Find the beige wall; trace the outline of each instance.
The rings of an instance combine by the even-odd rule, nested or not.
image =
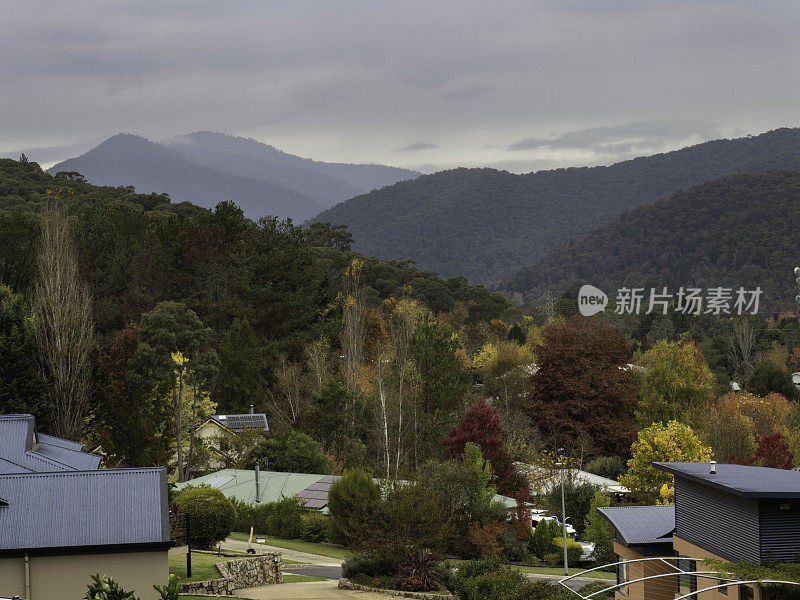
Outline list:
[[[84,596],[93,574],[109,574],[127,591],[134,590],[141,600],[155,600],[159,597],[152,584],[164,585],[167,581],[169,569],[167,550],[147,552],[72,555],[60,556],[30,556],[30,598],[26,597],[24,581],[24,557],[0,558],[0,596],[18,595],[27,600],[76,600]]]
[[[681,554],[697,560],[697,571],[712,571],[716,569],[702,561],[702,559],[711,559],[724,562],[728,561],[694,544],[676,536],[673,536],[673,546],[675,550]],[[698,600],[738,600],[739,596],[739,586],[730,586],[728,590],[728,596],[724,595],[717,590],[713,590],[705,592],[699,592],[705,588],[711,587],[722,583],[721,581],[709,579],[698,576],[697,580],[698,594]],[[754,600],[761,600],[760,591],[754,588]]]
[[[619,600],[673,600],[675,596],[676,581],[674,576],[653,579],[630,584],[626,595],[618,591],[615,596]],[[657,561],[645,561],[641,562],[628,564],[628,580],[631,581],[651,576],[675,572],[668,565]],[[631,560],[644,558],[640,554],[614,541],[614,552],[619,555],[621,560]]]

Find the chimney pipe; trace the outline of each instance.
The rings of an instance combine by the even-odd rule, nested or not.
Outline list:
[[[260,469],[258,463],[255,466],[255,503],[260,503]]]
[[[251,404],[250,407],[250,411],[249,409],[250,414],[254,414],[254,405]]]
[[[717,465],[716,461],[711,460],[709,464],[710,464],[710,474],[717,474],[716,465]]]

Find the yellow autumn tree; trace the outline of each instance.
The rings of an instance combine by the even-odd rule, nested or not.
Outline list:
[[[667,502],[675,496],[671,489],[674,484],[673,476],[652,466],[653,462],[707,462],[713,458],[712,449],[703,443],[690,427],[677,421],[669,421],[666,426],[660,423],[656,423],[640,431],[631,449],[632,458],[628,462],[628,472],[620,478],[620,483],[642,499],[651,502],[661,499],[662,502]]]

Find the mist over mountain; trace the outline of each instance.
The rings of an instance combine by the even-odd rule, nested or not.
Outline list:
[[[208,132],[197,132],[158,143],[130,134],[115,135],[83,155],[56,164],[47,172],[77,171],[86,177],[87,181],[99,185],[126,186],[133,185],[139,193],[166,192],[174,202],[186,201],[209,208],[224,200],[231,200],[240,206],[248,217],[255,219],[270,214],[302,221],[340,201],[378,187],[418,175],[413,171],[379,165],[324,163],[291,155],[255,140]]]
[[[781,128],[758,136],[708,142],[666,153],[625,161],[608,167],[568,168],[519,175],[492,169],[458,169],[426,175],[347,200],[316,216],[311,220],[349,225],[357,249],[368,255],[414,260],[419,267],[435,271],[443,276],[464,275],[474,282],[489,283],[502,281],[556,247],[582,237],[596,226],[609,222],[625,210],[652,203],[675,192],[710,179],[736,173],[760,173],[781,169],[800,169],[800,129]]]

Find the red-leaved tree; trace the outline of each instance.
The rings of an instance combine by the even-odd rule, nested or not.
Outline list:
[[[527,490],[527,483],[514,467],[512,458],[504,446],[505,433],[502,427],[499,411],[488,405],[485,399],[480,399],[470,406],[465,412],[459,424],[451,428],[447,439],[443,442],[448,449],[448,457],[462,457],[468,441],[478,445],[484,458],[491,464],[494,483],[500,493],[511,496],[515,495],[521,490]]]
[[[794,458],[787,441],[784,435],[779,432],[774,432],[760,437],[758,445],[750,463],[755,465],[780,469],[791,469],[793,466]]]
[[[623,335],[601,319],[576,316],[564,322],[551,324],[544,329],[542,342],[536,349],[538,370],[531,378],[532,388],[527,409],[532,422],[546,438],[553,440],[557,445],[564,443],[564,437],[575,440],[581,436],[588,436],[601,454],[612,455],[626,455],[635,436],[634,412],[637,402],[637,385],[627,365],[629,351]]]

